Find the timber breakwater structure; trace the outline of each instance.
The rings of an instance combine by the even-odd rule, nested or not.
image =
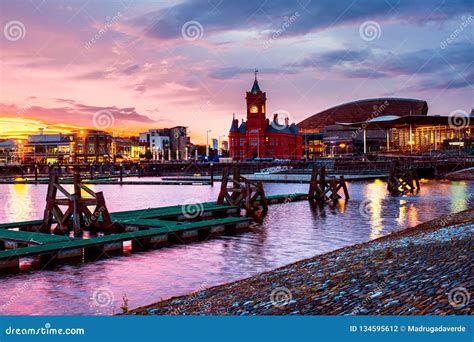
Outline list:
[[[177,243],[193,242],[224,234],[233,234],[250,228],[252,221],[259,220],[267,213],[269,205],[306,200],[321,204],[341,199],[348,200],[349,195],[343,178],[337,179],[325,176],[324,167],[315,168],[308,193],[297,193],[281,195],[266,196],[261,182],[249,180],[240,175],[239,167],[224,170],[218,201],[108,213],[105,195],[101,192],[94,192],[83,183],[79,174],[73,176],[73,191],[69,192],[61,185],[58,173],[53,170],[50,175],[43,219],[28,221],[0,224],[0,272],[4,273],[19,272],[21,259],[32,258],[31,268],[40,269],[63,262],[84,262],[93,261],[103,257],[119,255],[123,253],[125,242],[131,242],[131,252],[138,252],[171,245]]]
[[[192,203],[188,204],[109,213],[103,192],[94,192],[84,183],[79,173],[74,174],[72,181],[72,193],[63,187],[59,173],[53,169],[50,174],[43,219],[29,221],[0,224],[0,272],[5,273],[20,271],[21,260],[27,258],[34,259],[30,267],[40,269],[66,261],[85,262],[108,256],[123,254],[125,242],[131,242],[131,252],[140,252],[169,245],[203,240],[223,234],[233,234],[250,228],[253,221],[260,222],[269,210],[269,205],[307,200],[314,205],[321,205],[342,200],[349,200],[349,192],[344,177],[337,178],[327,175],[325,166],[315,166],[312,171],[308,192],[279,195],[266,196],[262,182],[249,179],[241,175],[239,167],[226,168],[223,173],[220,191],[216,202]],[[416,174],[409,170],[403,170],[398,165],[394,165],[388,180],[388,190],[394,195],[417,192],[420,186]]]

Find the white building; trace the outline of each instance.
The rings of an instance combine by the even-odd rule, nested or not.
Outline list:
[[[169,136],[159,134],[161,133],[156,129],[152,129],[147,132],[141,133],[140,132],[139,141],[147,144],[153,156],[153,160],[170,160],[171,158],[170,140]]]

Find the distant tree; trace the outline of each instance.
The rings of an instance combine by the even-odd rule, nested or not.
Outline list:
[[[153,156],[150,150],[147,150],[144,155],[145,159],[150,160],[154,157]]]

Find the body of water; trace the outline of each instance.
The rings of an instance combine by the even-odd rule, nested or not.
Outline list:
[[[0,314],[107,314],[118,313],[124,295],[129,299],[129,307],[135,307],[231,281],[238,280],[294,262],[346,246],[377,238],[388,233],[432,219],[442,215],[467,209],[469,199],[474,192],[474,182],[422,181],[420,194],[407,196],[393,197],[386,192],[386,183],[376,180],[367,182],[353,182],[348,184],[351,198],[346,204],[342,200],[336,205],[313,208],[305,201],[270,206],[268,215],[262,224],[255,224],[251,231],[231,236],[224,236],[202,242],[180,245],[101,260],[91,263],[58,266],[53,269],[25,272],[1,277],[0,304]],[[118,211],[205,201],[215,201],[220,187],[218,183],[213,186],[138,185],[102,185],[90,186],[97,191],[103,191],[110,211]],[[0,185],[0,222],[11,222],[41,218],[44,207],[47,185]],[[285,194],[308,191],[308,184],[265,184],[266,194]]]

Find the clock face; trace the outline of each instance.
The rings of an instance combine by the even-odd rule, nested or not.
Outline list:
[[[257,113],[258,111],[258,110],[257,106],[251,106],[250,108],[250,112],[253,113]]]

